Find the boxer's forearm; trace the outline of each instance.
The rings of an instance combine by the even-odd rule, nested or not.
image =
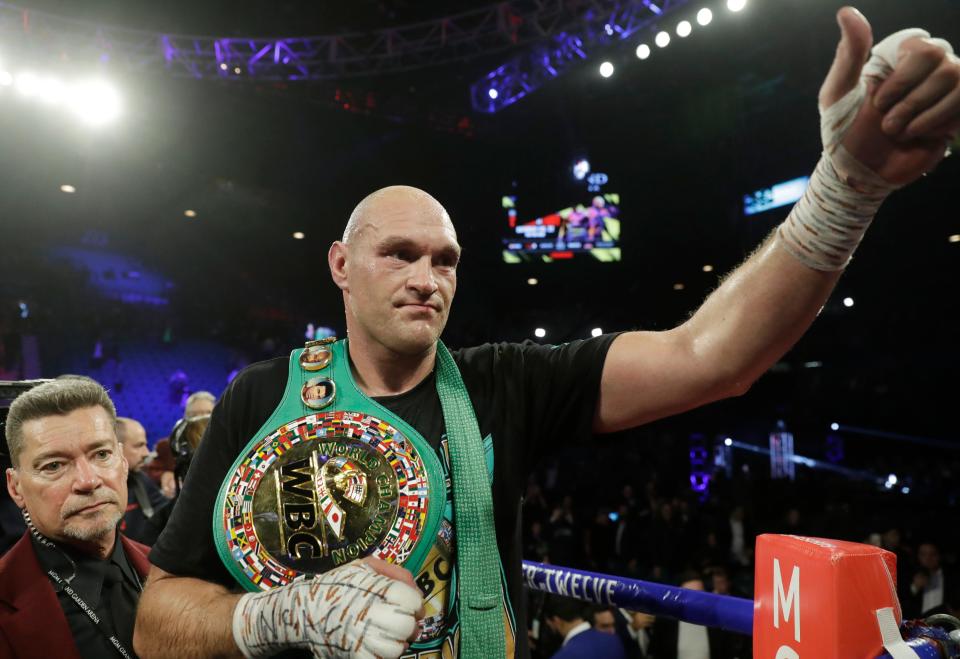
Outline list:
[[[706,368],[722,375],[721,380],[732,394],[742,393],[790,349],[809,327],[830,295],[841,273],[816,270],[802,263],[784,248],[778,233],[774,232],[751,257],[729,275],[682,327],[689,337],[691,351]]]
[[[219,585],[197,579],[174,576],[152,567],[149,579],[140,599],[134,633],[134,650],[142,659],[167,658],[188,659],[204,657],[243,657],[233,639],[231,623],[234,609],[240,597]]]
[[[774,234],[709,296],[687,322],[672,330],[664,332],[629,332],[618,337],[610,347],[604,365],[594,427],[595,432],[611,432],[643,424],[724,398],[741,394],[792,346],[809,326],[830,294],[841,273],[811,269],[782,247],[779,237]]]

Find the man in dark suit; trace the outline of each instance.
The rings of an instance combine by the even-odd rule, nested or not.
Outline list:
[[[658,617],[653,625],[650,648],[648,656],[654,659],[746,659],[752,656],[750,646],[750,638],[721,630]],[[691,571],[686,571],[681,576],[680,587],[692,590],[705,590],[705,585],[699,574]]]
[[[907,588],[900,594],[904,618],[918,618],[940,613],[955,615],[960,608],[960,583],[956,574],[943,568],[939,548],[934,542],[923,542],[918,546],[916,554],[916,566],[909,579]]]
[[[602,632],[616,635],[624,649],[625,659],[647,659],[647,651],[650,642],[649,631],[655,620],[654,616],[639,612],[608,606],[596,608],[593,613],[593,626],[595,630]]]
[[[563,643],[559,651],[553,655],[552,659],[625,659],[624,648],[615,634],[601,632],[591,628],[590,623],[584,619],[586,606],[581,602],[570,598],[551,596],[546,603],[544,609],[544,617],[547,625],[563,638]]]
[[[147,548],[121,536],[116,527],[124,512],[127,497],[126,482],[128,467],[116,438],[116,410],[103,388],[96,383],[73,379],[48,382],[20,395],[11,406],[5,427],[12,465],[6,472],[8,492],[27,520],[28,531],[0,561],[0,656],[15,656],[20,658],[133,656],[132,638],[136,607],[144,577],[148,569]]]
[[[119,417],[117,421],[117,436],[125,459],[128,465],[127,487],[128,493],[126,511],[120,528],[126,537],[151,546],[159,533],[151,526],[149,521],[157,511],[170,502],[144,471],[144,465],[149,454],[146,432],[142,424],[131,418]]]

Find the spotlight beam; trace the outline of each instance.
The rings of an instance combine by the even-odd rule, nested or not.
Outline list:
[[[838,424],[837,432],[842,432],[846,434],[856,434],[909,443],[943,450],[960,451],[960,441],[956,439],[949,440],[930,438],[886,431],[843,424]]]

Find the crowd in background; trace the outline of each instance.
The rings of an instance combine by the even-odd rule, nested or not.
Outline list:
[[[770,479],[769,458],[741,460],[729,477],[722,471],[715,472],[706,493],[695,492],[690,486],[684,439],[666,434],[641,433],[596,440],[595,450],[567,449],[543,463],[528,483],[523,505],[524,555],[526,559],[753,599],[755,535],[774,533],[820,537],[873,544],[897,554],[897,591],[906,619],[960,610],[960,575],[957,571],[960,532],[952,522],[958,488],[953,478],[960,468],[955,456],[946,456],[937,469],[929,469],[923,492],[938,492],[937,496],[913,494],[836,474],[803,469],[792,479]],[[618,637],[639,657],[658,659],[676,656],[677,624],[617,609],[604,613],[589,607],[582,611],[584,621],[614,618]],[[551,657],[562,639],[548,623],[550,599],[531,593],[535,638],[533,656]],[[749,656],[749,643],[713,630],[710,634],[710,659],[730,659]]]

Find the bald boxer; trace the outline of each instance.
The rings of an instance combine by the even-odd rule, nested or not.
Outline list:
[[[825,150],[807,191],[786,222],[715,290],[689,319],[672,330],[608,335],[555,347],[502,344],[453,351],[483,436],[491,441],[493,514],[503,575],[500,596],[488,602],[503,612],[503,637],[489,637],[490,647],[505,648],[504,656],[528,657],[524,627],[516,515],[527,468],[556,441],[583,441],[590,431],[611,432],[648,422],[730,396],[740,395],[796,342],[825,303],[879,205],[891,191],[935,167],[960,127],[960,66],[947,45],[916,32],[898,33],[871,53],[872,29],[859,13],[848,7],[837,14],[842,34],[836,57],[820,92]],[[255,594],[236,594],[213,546],[210,526],[218,486],[249,439],[271,414],[281,397],[288,367],[283,360],[253,365],[235,380],[214,410],[210,430],[197,455],[189,478],[171,522],[150,556],[154,566],[138,611],[135,646],[144,657],[236,656],[259,657],[298,647],[323,658],[349,655],[395,657],[406,651],[407,632],[418,634],[410,654],[461,656],[456,589],[438,590],[458,567],[455,553],[440,574],[417,574],[417,582],[430,604],[441,591],[440,611],[415,631],[421,601],[409,572],[375,561],[338,567],[315,582],[297,582]],[[451,218],[437,200],[421,190],[396,185],[373,193],[357,206],[340,241],[334,243],[327,256],[333,280],[343,293],[352,378],[361,392],[404,418],[429,440],[442,459],[445,437],[432,380],[439,341],[456,291],[460,247]],[[468,656],[487,657],[500,653],[473,648]],[[466,520],[452,520],[451,537]]]

